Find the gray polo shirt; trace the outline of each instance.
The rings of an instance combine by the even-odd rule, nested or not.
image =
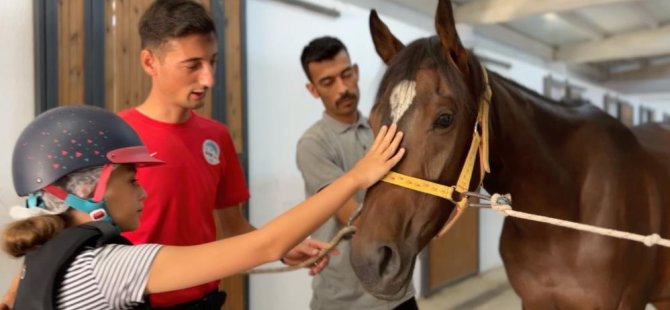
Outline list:
[[[323,117],[306,131],[298,142],[297,151],[297,165],[304,179],[306,196],[311,196],[326,186],[352,168],[358,160],[364,156],[373,140],[373,134],[367,119],[359,113],[358,121],[354,124],[341,123],[324,112]],[[314,276],[312,283],[313,295],[311,302],[311,308],[316,310],[343,309],[392,309],[415,295],[413,285],[392,301],[380,300],[365,292],[350,264],[350,245],[348,241],[342,241],[338,246],[340,256],[331,256],[329,264],[319,275]],[[330,241],[343,226],[334,215],[312,235],[313,238],[324,241]],[[356,200],[359,204],[363,202],[364,191],[356,193]]]

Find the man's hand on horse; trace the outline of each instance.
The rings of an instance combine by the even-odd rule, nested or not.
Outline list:
[[[319,254],[322,248],[326,248],[329,244],[324,242],[312,239],[306,239],[288,252],[281,260],[286,264],[292,266],[297,265]],[[309,270],[309,275],[313,276],[321,272],[327,265],[329,261],[329,255],[339,255],[339,251],[336,249],[332,249],[329,253],[312,265],[307,267]]]

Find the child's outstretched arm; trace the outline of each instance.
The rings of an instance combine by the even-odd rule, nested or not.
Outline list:
[[[174,290],[194,286],[245,271],[261,264],[276,260],[301,241],[333,215],[356,191],[368,188],[382,178],[401,159],[405,151],[402,147],[398,150],[403,134],[397,131],[395,123],[390,128],[382,127],[368,153],[350,170],[318,193],[253,232],[201,245],[185,247],[166,246],[159,251],[151,268],[146,291],[152,293]]]
[[[21,275],[20,270],[15,276],[12,281],[7,291],[0,302],[0,310],[9,310],[13,308]]]

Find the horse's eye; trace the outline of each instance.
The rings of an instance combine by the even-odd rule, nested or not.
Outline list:
[[[434,126],[437,129],[443,129],[449,127],[453,122],[453,114],[449,113],[443,113],[439,115],[435,121]]]

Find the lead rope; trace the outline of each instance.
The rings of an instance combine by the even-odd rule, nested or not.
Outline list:
[[[326,247],[322,248],[317,256],[314,256],[307,260],[306,260],[299,264],[292,266],[262,268],[253,269],[245,272],[245,274],[254,274],[273,273],[286,272],[309,267],[315,264],[325,256],[343,240],[341,239],[350,239],[352,235],[356,232],[356,227],[349,225],[340,229],[334,238],[333,237]]]
[[[505,195],[495,194],[489,196],[477,193],[467,193],[468,196],[489,200],[489,203],[481,204],[470,204],[471,207],[486,208],[490,208],[497,211],[505,216],[508,216],[562,227],[617,238],[640,242],[649,247],[654,245],[658,245],[666,247],[670,247],[670,240],[661,238],[659,234],[642,235],[613,229],[609,229],[570,221],[517,211],[512,209],[511,204],[511,197],[509,194]]]

